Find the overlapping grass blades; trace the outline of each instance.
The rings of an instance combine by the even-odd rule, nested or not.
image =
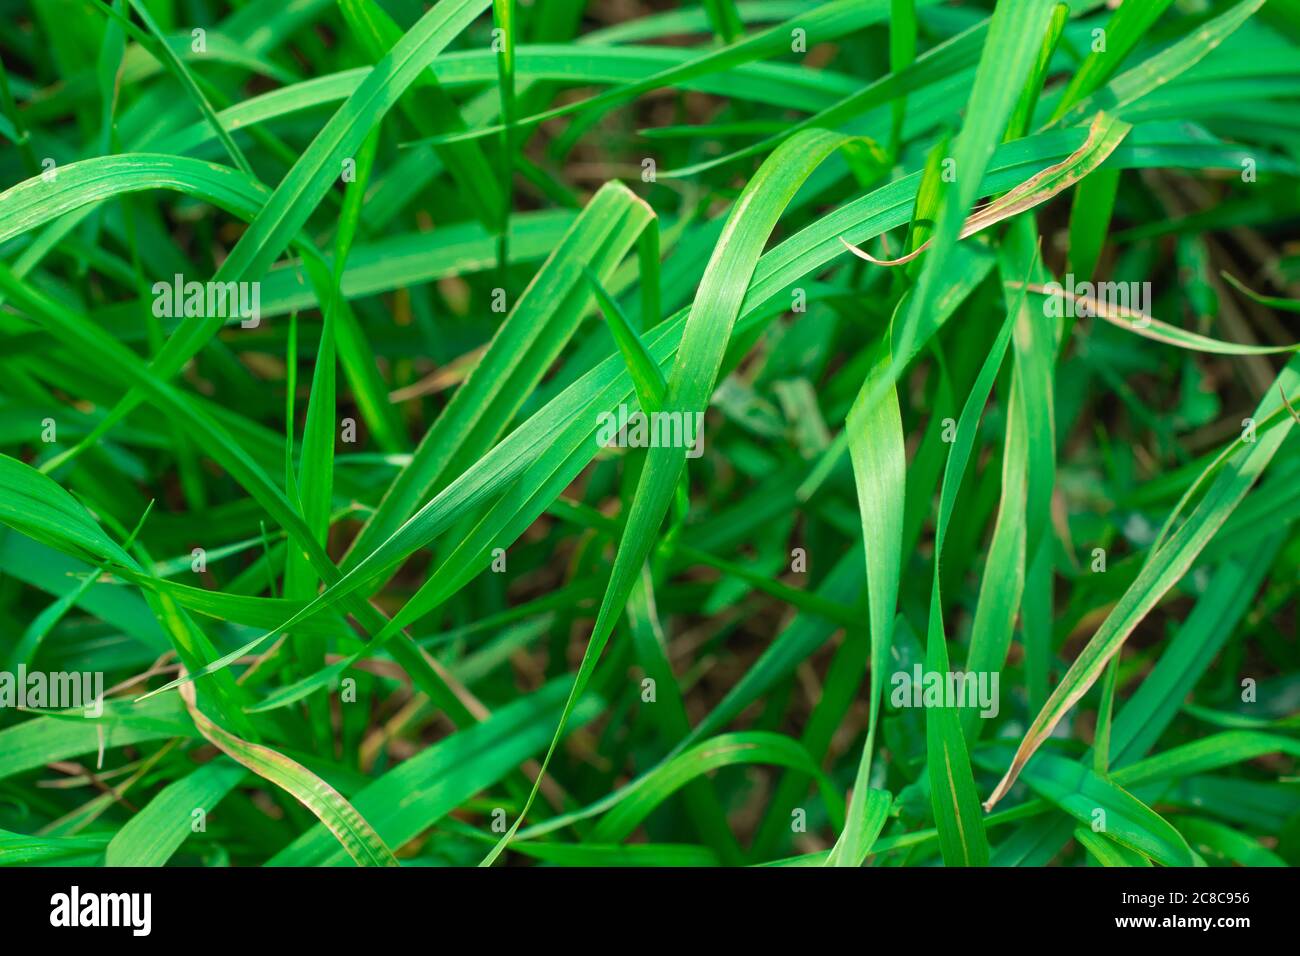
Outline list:
[[[611,23],[599,4],[440,0],[429,9],[372,0],[178,4],[115,0],[53,34],[43,5],[0,42],[0,217],[0,618],[12,626],[0,655],[13,668],[103,673],[109,693],[101,716],[53,701],[0,710],[0,864],[490,865],[507,855],[545,865],[1276,865],[1300,863],[1294,838],[1296,521],[1297,275],[1287,215],[1296,209],[1294,12],[1250,0],[1191,11],[1166,3],[712,1]],[[176,276],[260,285],[261,327],[229,314],[156,314],[153,283]],[[913,669],[1000,677],[993,716],[961,699],[916,707],[890,692]],[[705,422],[700,449],[600,437],[611,412]],[[1106,300],[1111,287],[1153,286],[1152,309]]]

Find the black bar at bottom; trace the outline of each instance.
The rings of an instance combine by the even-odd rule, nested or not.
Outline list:
[[[1297,926],[1297,886],[1290,871],[1245,869],[1125,870],[1092,868],[1007,870],[761,868],[733,870],[607,870],[501,866],[494,869],[222,869],[110,870],[41,868],[0,870],[0,918],[9,933],[135,941],[272,942],[339,944],[376,940],[376,933],[424,934],[432,942],[447,933],[480,934],[496,943],[589,935],[605,926],[620,934],[607,940],[671,931],[699,939],[772,941],[773,933],[818,939],[827,928],[859,926],[863,943],[877,936],[867,928],[877,922],[924,940],[995,938],[1008,931],[1023,939],[1159,938],[1196,934],[1223,944],[1260,931],[1278,933]]]

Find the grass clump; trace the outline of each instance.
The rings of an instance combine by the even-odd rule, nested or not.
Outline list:
[[[37,0],[12,5],[0,43],[0,619],[0,864],[717,865],[1289,865],[1300,861],[1296,628],[1300,503],[1297,209],[1296,12],[1258,0],[1205,4],[923,0],[603,5],[569,0],[309,1]]]

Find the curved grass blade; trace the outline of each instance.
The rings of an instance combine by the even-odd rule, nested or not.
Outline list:
[[[204,737],[237,763],[289,793],[320,820],[353,859],[361,866],[399,866],[396,858],[372,827],[338,791],[300,764],[270,748],[241,739],[218,725],[197,709],[193,683],[181,684],[180,694],[195,726]]]
[[[755,731],[721,735],[702,742],[663,763],[639,779],[637,788],[605,815],[592,833],[592,841],[615,843],[626,839],[647,816],[674,792],[702,774],[724,767],[741,764],[768,763],[797,769],[815,776],[832,817],[837,816],[834,792],[824,774],[798,742],[779,734]]]
[[[1084,143],[1064,160],[1041,171],[1005,194],[969,216],[958,233],[957,240],[970,237],[1004,220],[1039,205],[1088,176],[1110,156],[1132,127],[1126,123],[1100,112],[1091,125]],[[855,255],[876,265],[895,266],[910,262],[930,247],[933,238],[927,240],[899,259],[879,260],[845,240],[844,245]]]
[[[1110,657],[1117,652],[1134,628],[1191,566],[1197,556],[1236,508],[1266,467],[1296,422],[1288,417],[1252,443],[1233,442],[1237,447],[1226,468],[1216,477],[1190,515],[1159,549],[1151,551],[1136,579],[1065,674],[1026,733],[1007,772],[984,805],[989,810],[1004,796],[1026,763],[1067,711],[1084,695],[1100,675]],[[1293,357],[1276,379],[1285,395],[1300,386],[1300,357]],[[1259,421],[1282,409],[1281,399],[1270,390],[1256,409],[1254,417]]]
[[[730,338],[763,247],[781,213],[800,186],[822,161],[851,140],[824,132],[810,132],[792,138],[764,164],[747,185],[720,237],[685,325],[661,413],[701,416],[712,391]],[[685,465],[685,448],[659,447],[649,449],[606,590],[566,711],[585,688],[654,541]],[[489,866],[505,848],[525,817],[556,746],[554,740],[529,798],[518,818],[483,863]],[[562,715],[555,741],[563,731],[566,715]]]
[[[1244,355],[1281,354],[1300,350],[1300,343],[1282,346],[1258,346],[1227,342],[1197,333],[1184,330],[1122,305],[1117,305],[1105,299],[1081,294],[1061,287],[1059,283],[1024,283],[1023,288],[1030,292],[1047,297],[1064,297],[1077,304],[1077,315],[1098,317],[1116,326],[1148,339],[1190,350],[1213,354]]]
[[[1268,307],[1290,312],[1300,312],[1300,300],[1262,295],[1250,289],[1235,277],[1226,272],[1221,272],[1222,277],[1236,289],[1251,300]]]
[[[1097,828],[1110,839],[1165,866],[1197,866],[1195,856],[1183,837],[1173,826],[1118,784],[1102,778],[1081,763],[1044,751],[1024,773],[1025,781],[1033,791],[1052,802],[1088,827]],[[998,747],[1003,761],[1010,748]]]

